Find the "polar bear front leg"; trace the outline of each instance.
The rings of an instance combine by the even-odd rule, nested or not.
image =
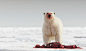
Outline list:
[[[49,37],[45,34],[43,34],[43,39],[45,46],[49,41]]]
[[[57,42],[61,42],[59,43],[63,44],[63,38],[61,33],[57,33],[55,36],[55,41]]]

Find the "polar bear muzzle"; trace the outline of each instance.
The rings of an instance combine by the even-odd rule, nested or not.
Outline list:
[[[53,18],[52,13],[48,13],[47,11],[46,16],[48,19],[52,19]]]
[[[50,16],[52,15],[48,15],[48,18],[52,17]]]

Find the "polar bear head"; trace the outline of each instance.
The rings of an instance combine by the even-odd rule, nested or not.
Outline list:
[[[55,16],[55,12],[45,12],[47,13],[42,13],[44,14],[44,18],[50,20],[52,20]]]

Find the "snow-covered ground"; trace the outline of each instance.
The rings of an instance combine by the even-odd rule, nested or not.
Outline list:
[[[0,50],[9,50],[7,51],[12,50],[18,50],[16,51],[21,50],[34,50],[32,48],[37,44],[43,44],[42,31],[42,27],[0,27]],[[76,45],[80,47],[84,47],[82,48],[86,49],[86,27],[64,27],[63,30],[63,40],[64,44],[72,45]]]

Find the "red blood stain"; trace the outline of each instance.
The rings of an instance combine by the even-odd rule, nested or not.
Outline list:
[[[41,46],[37,44],[37,46],[36,44],[34,48],[55,48],[66,49],[64,48],[69,49],[73,49],[77,48],[81,49],[82,48],[75,46],[77,45],[63,45],[59,43],[61,42],[54,42],[50,43],[47,43],[46,46],[44,44]]]

